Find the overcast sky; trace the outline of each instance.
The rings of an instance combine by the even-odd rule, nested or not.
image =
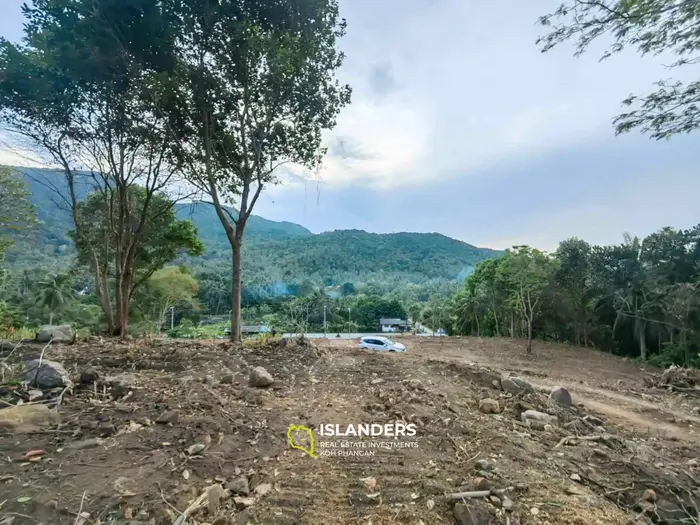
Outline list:
[[[284,177],[285,184],[269,189],[259,202],[256,214],[272,219],[298,222],[315,232],[353,228],[382,233],[404,231],[439,232],[476,245],[505,248],[521,243],[552,250],[562,238],[577,236],[594,243],[618,243],[624,231],[643,236],[666,225],[686,228],[700,222],[697,196],[700,192],[698,134],[662,142],[652,141],[637,133],[615,138],[611,120],[620,110],[620,101],[631,93],[646,94],[654,81],[680,75],[663,68],[663,58],[641,58],[631,52],[600,63],[598,52],[574,59],[570,44],[543,55],[534,43],[539,33],[536,18],[556,8],[560,0],[506,0],[499,2],[468,0],[341,0],[342,15],[348,20],[348,32],[340,46],[348,56],[340,77],[353,86],[353,103],[339,116],[338,125],[326,138],[329,152],[321,172],[303,177]],[[0,21],[0,35],[13,40],[21,37],[20,0],[2,0],[4,11]],[[0,161],[18,163],[5,152]]]

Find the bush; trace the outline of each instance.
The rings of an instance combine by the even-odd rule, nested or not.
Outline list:
[[[672,365],[683,366],[688,366],[700,368],[700,354],[698,354],[697,349],[691,348],[691,345],[682,345],[675,343],[665,343],[661,352],[650,357],[648,361],[653,365],[662,368],[667,368]]]

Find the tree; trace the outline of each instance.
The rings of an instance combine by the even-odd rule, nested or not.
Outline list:
[[[189,273],[178,266],[168,266],[153,273],[150,279],[150,286],[154,296],[154,300],[158,307],[158,313],[159,327],[161,325],[169,309],[180,303],[193,303],[196,299],[199,289],[198,281]]]
[[[676,68],[697,65],[700,61],[700,23],[697,0],[670,1],[666,0],[569,0],[553,13],[540,17],[539,22],[550,29],[549,33],[539,38],[537,42],[545,52],[570,39],[576,39],[576,56],[584,53],[592,42],[602,36],[612,35],[613,42],[602,55],[603,60],[629,47],[636,48],[641,55],[673,54],[679,58],[671,66]],[[657,140],[681,133],[691,132],[700,126],[700,80],[684,84],[678,81],[659,81],[658,90],[642,98],[632,95],[622,103],[626,106],[636,106],[633,110],[620,115],[615,119],[616,133],[623,133],[638,128]]]
[[[512,298],[526,322],[527,330],[527,354],[532,353],[533,324],[544,292],[549,284],[551,275],[554,268],[552,259],[546,254],[538,250],[525,246],[516,246],[500,261],[499,269],[506,277],[513,290]]]
[[[576,343],[580,344],[582,335],[584,345],[588,347],[588,333],[587,329],[588,315],[588,293],[590,289],[588,283],[590,268],[590,256],[591,246],[586,242],[575,237],[561,242],[555,255],[559,263],[555,276],[556,283],[563,289],[567,301],[567,305],[573,313],[576,320]]]
[[[42,0],[22,8],[26,18],[24,43],[19,45],[0,39],[0,119],[10,131],[30,144],[49,164],[59,166],[65,179],[65,190],[58,184],[50,183],[60,201],[72,213],[76,237],[81,239],[95,274],[100,270],[101,244],[93,245],[89,240],[92,217],[81,216],[76,186],[92,185],[115,210],[110,222],[115,240],[114,273],[116,287],[114,316],[106,309],[107,325],[123,337],[127,331],[129,295],[134,281],[134,262],[147,226],[146,222],[153,197],[171,183],[179,169],[177,158],[172,153],[173,137],[168,106],[173,98],[168,74],[173,65],[170,27],[163,12],[164,4],[153,0],[100,0]],[[135,201],[130,190],[134,186],[144,187],[147,197]]]
[[[190,221],[177,221],[172,207],[174,203],[162,194],[149,194],[145,188],[133,185],[128,188],[128,208],[146,210],[146,215],[134,220],[140,222],[140,232],[137,239],[129,239],[133,252],[130,256],[130,275],[126,279],[123,270],[123,237],[117,232],[128,233],[132,228],[121,223],[121,212],[117,202],[107,192],[97,191],[91,194],[83,201],[78,202],[75,213],[83,227],[81,233],[74,229],[71,233],[78,251],[78,260],[89,267],[93,273],[95,291],[106,317],[108,330],[112,325],[112,296],[117,307],[120,333],[126,333],[130,303],[135,291],[146,283],[155,272],[182,254],[199,257],[203,252],[203,246],[197,237],[197,231]],[[114,293],[110,293],[110,283],[114,284]],[[149,199],[148,207],[143,203]]]
[[[294,0],[225,1],[196,3],[183,1],[178,4],[176,17],[181,23],[177,47],[180,70],[178,82],[181,106],[176,109],[175,116],[185,116],[180,127],[183,165],[189,168],[189,180],[209,198],[225,231],[232,251],[232,285],[231,340],[240,342],[241,278],[241,250],[245,228],[257,201],[265,186],[276,182],[276,168],[287,161],[314,169],[319,164],[324,152],[320,147],[322,131],[332,128],[340,108],[349,102],[350,88],[335,81],[335,71],[341,66],[343,55],[336,50],[336,40],[344,34],[345,22],[339,20],[337,0],[311,0],[301,3]],[[226,202],[236,202],[237,212],[232,212],[224,206]]]
[[[40,282],[38,302],[49,309],[49,325],[53,325],[54,315],[62,310],[75,296],[72,286],[72,275],[65,273],[50,276]]]
[[[0,262],[5,251],[11,244],[11,240],[6,235],[26,231],[35,226],[36,220],[33,208],[27,199],[29,194],[23,181],[16,176],[9,167],[0,166]]]

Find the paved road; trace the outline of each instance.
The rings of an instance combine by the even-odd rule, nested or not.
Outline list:
[[[379,336],[391,338],[399,338],[403,335],[400,333],[341,333],[339,338],[335,334],[331,333],[326,334],[322,333],[307,333],[303,335],[308,338],[321,339],[319,338],[335,339],[358,339],[365,336]],[[285,333],[284,332],[283,337],[293,337],[298,336],[301,334]],[[429,337],[433,335],[430,333],[417,333],[416,336],[424,336]]]

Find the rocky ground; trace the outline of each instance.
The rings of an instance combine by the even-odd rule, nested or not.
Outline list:
[[[406,354],[372,353],[355,349],[349,342],[333,341],[316,344],[276,341],[234,349],[222,342],[96,341],[66,345],[5,347],[0,356],[0,434],[0,525],[45,524],[339,524],[378,525],[401,524],[556,524],[697,523],[700,500],[700,444],[697,438],[699,398],[693,384],[675,388],[656,380],[660,374],[593,351],[543,344],[528,358],[519,342],[470,338],[408,339]],[[315,458],[290,447],[287,432],[291,424],[317,429],[320,424],[396,423],[417,427],[410,446],[375,449],[373,455],[324,455],[333,443],[363,440],[326,438],[315,432]]]

